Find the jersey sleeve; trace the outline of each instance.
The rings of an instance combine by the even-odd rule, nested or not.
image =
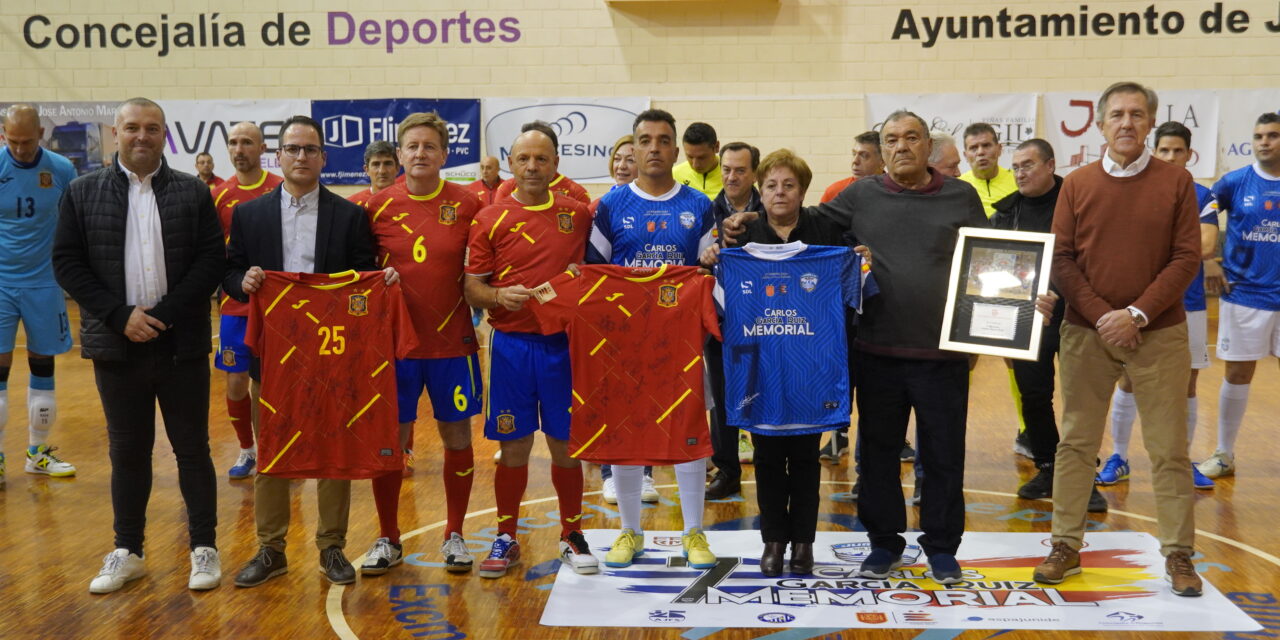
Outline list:
[[[611,264],[613,245],[615,239],[611,221],[612,217],[610,205],[602,200],[594,212],[589,240],[586,249],[585,262],[589,264]]]
[[[476,276],[487,276],[492,274],[494,270],[494,255],[491,237],[496,225],[494,221],[478,216],[473,222],[470,228],[468,244],[464,259],[464,271],[467,275]]]
[[[244,343],[256,357],[261,357],[260,347],[264,324],[263,319],[264,306],[262,301],[268,287],[268,281],[264,281],[263,286],[256,292],[250,295],[247,326],[244,338]]]
[[[584,187],[574,181],[569,188],[569,195],[573,198],[580,201],[584,204],[590,204],[591,200],[589,192]]]
[[[718,288],[716,277],[705,275],[695,275],[699,289],[700,308],[699,312],[702,325],[706,332],[719,340],[723,341],[719,321],[719,316],[714,298],[714,290]]]
[[[1234,196],[1236,172],[1231,172],[1216,182],[1212,188],[1212,196],[1217,205],[1217,211],[1230,214],[1230,205]]]
[[[387,293],[391,308],[391,324],[392,322],[396,359],[405,359],[419,344],[418,339],[405,303],[401,286],[397,283],[388,287]]]
[[[694,266],[699,265],[699,259],[705,250],[717,242],[718,238],[717,225],[717,221],[714,211],[714,205],[709,201],[701,213],[701,221],[700,234],[696,254],[685,263]]]
[[[843,301],[846,306],[857,310],[861,310],[861,274],[858,268],[860,261],[857,255],[850,249],[846,249],[839,255],[837,268],[840,277]]]
[[[73,164],[69,161],[57,163],[55,171],[55,184],[63,190],[74,180],[78,177],[78,175]]]
[[[566,271],[533,290],[536,301],[527,305],[537,320],[544,336],[562,332],[567,329],[576,306],[574,302],[578,297],[577,293],[579,285],[584,279]]]

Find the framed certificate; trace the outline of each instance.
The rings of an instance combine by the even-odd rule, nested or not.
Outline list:
[[[1037,295],[1047,292],[1054,240],[1053,234],[974,228],[960,228],[953,258],[942,332],[939,345],[940,349],[1028,360],[1037,360],[1043,321],[1034,308]]]

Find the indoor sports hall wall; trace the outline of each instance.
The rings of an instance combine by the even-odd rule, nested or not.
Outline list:
[[[1280,49],[1280,19],[1276,2],[1244,1],[977,2],[965,0],[931,4],[861,0],[724,0],[716,1],[494,0],[225,2],[6,0],[0,6],[0,100],[114,100],[136,95],[165,99],[561,96],[646,96],[684,124],[698,119],[713,123],[722,142],[744,138],[767,151],[785,144],[812,162],[816,188],[848,174],[850,138],[866,128],[863,95],[870,93],[991,93],[1099,90],[1114,79],[1137,79],[1160,89],[1280,87],[1274,53]]]

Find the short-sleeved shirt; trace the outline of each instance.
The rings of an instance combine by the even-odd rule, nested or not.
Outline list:
[[[553,193],[561,194],[589,205],[591,199],[589,193],[585,188],[562,174],[557,173],[548,185],[548,190]],[[494,192],[491,203],[497,203],[511,198],[512,194],[518,189],[514,178],[509,178],[501,183]]]
[[[1012,171],[997,166],[997,173],[992,179],[988,180],[977,178],[972,170],[961,175],[959,179],[973,186],[978,194],[987,217],[991,217],[995,213],[994,204],[1009,195],[1017,191],[1017,185]]]
[[[1207,309],[1204,280],[1205,276],[1204,268],[1202,264],[1196,277],[1188,288],[1184,298],[1184,306],[1187,311],[1203,311]],[[1218,226],[1217,204],[1210,189],[1196,183],[1195,188],[1198,200],[1200,223]]]
[[[270,192],[283,182],[283,177],[262,169],[262,174],[255,183],[246,185],[240,183],[238,175],[234,175],[212,190],[215,204],[224,235],[224,242],[229,241],[230,228],[235,209],[239,204],[250,201]],[[220,314],[230,316],[247,316],[249,304],[238,301],[222,292],[220,303]]]
[[[708,199],[713,199],[723,188],[723,178],[721,165],[718,160],[716,166],[711,170],[702,174],[692,167],[690,163],[686,161],[674,166],[672,170],[673,178],[680,184],[688,186],[701,193]]]
[[[347,200],[362,207],[366,207],[373,199],[377,192],[374,191],[372,185],[346,197]],[[395,182],[395,186],[403,185],[405,182]]]
[[[582,263],[588,236],[591,231],[591,217],[584,202],[551,192],[547,202],[537,205],[524,205],[512,197],[480,210],[471,226],[465,262],[465,273],[469,276],[482,277],[491,287],[505,287],[519,284],[531,289],[548,281],[566,269],[568,265]],[[489,311],[491,327],[505,332],[542,333],[542,328],[527,307],[512,312],[499,305]]]
[[[712,213],[712,201],[688,186],[677,184],[668,192],[660,196],[650,196],[633,183],[611,191],[602,197],[596,209],[586,260],[594,264],[611,264],[634,267],[656,267],[664,264],[695,265],[702,250],[715,242],[715,219]]]
[[[56,286],[51,259],[53,239],[59,214],[58,204],[65,189],[77,176],[74,166],[67,158],[42,148],[38,149],[36,159],[30,164],[21,163],[12,157],[7,146],[0,149],[0,250],[3,254],[0,264],[0,287],[32,288]]]
[[[465,185],[465,187],[468,191],[477,196],[480,206],[486,206],[494,202],[494,197],[497,187],[491,188],[481,179]]]
[[[1270,311],[1280,310],[1280,178],[1268,175],[1256,164],[1229,172],[1214,185],[1213,193],[1220,211],[1227,213],[1226,232],[1222,265],[1231,290],[1223,294],[1222,299],[1241,306]]]
[[[469,355],[477,352],[477,343],[469,311],[463,296],[463,263],[472,222],[480,209],[477,199],[462,186],[441,179],[435,192],[424,195],[410,195],[407,185],[396,184],[382,191],[367,206],[376,247],[378,266],[395,268],[400,274],[404,298],[418,338],[418,346],[409,354],[409,358],[445,358]]]

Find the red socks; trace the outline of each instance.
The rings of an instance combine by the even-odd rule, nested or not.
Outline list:
[[[241,449],[248,449],[254,447],[254,441],[251,418],[251,409],[252,405],[251,396],[247,395],[242,400],[231,400],[229,397],[226,401],[229,419],[236,433]]]
[[[562,537],[581,528],[579,522],[581,517],[584,479],[581,467],[573,468],[565,468],[552,465],[551,470],[552,483],[557,493],[562,529]]]
[[[447,521],[444,534],[446,540],[452,532],[461,533],[468,506],[474,477],[473,468],[473,449],[469,446],[461,450],[444,449],[443,474],[443,481],[447,510]]]
[[[500,534],[505,533],[514,538],[517,530],[520,504],[526,489],[528,478],[528,466],[509,467],[500,462],[495,472],[495,498],[497,510],[498,530]],[[581,486],[581,476],[579,472],[579,486]]]
[[[400,544],[400,532],[398,528],[398,505],[403,478],[400,469],[372,479],[373,494],[379,522],[381,536],[389,539],[392,544]]]

